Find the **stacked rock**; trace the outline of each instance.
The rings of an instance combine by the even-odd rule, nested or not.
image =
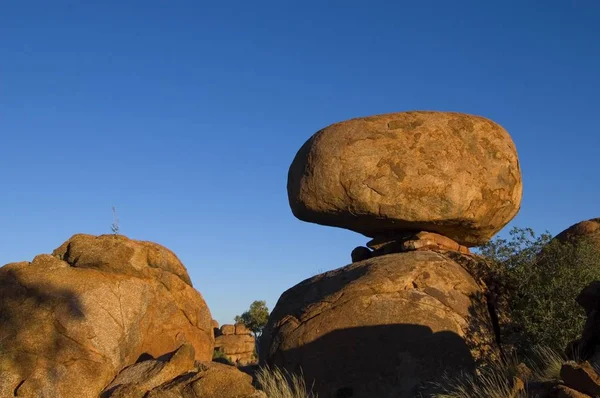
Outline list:
[[[486,118],[456,113],[432,112],[406,112],[354,119],[332,125],[317,132],[300,149],[289,170],[287,187],[290,205],[295,216],[304,221],[349,229],[372,238],[367,247],[356,248],[352,253],[353,264],[306,280],[283,293],[271,315],[261,340],[261,363],[280,366],[291,372],[302,372],[321,397],[414,397],[427,381],[474,369],[481,360],[497,355],[498,346],[485,285],[461,266],[461,259],[476,260],[467,248],[485,243],[514,217],[519,210],[522,191],[521,175],[515,145],[502,127]]]
[[[256,362],[255,353],[255,339],[249,329],[243,324],[239,323],[234,325],[222,325],[219,332],[215,334],[215,351],[220,351],[232,362],[238,365],[243,366]]]
[[[508,133],[499,125],[485,118],[457,113],[431,112],[407,112],[354,119],[332,125],[318,132],[302,146],[290,168],[288,178],[288,194],[291,208],[295,216],[304,221],[350,229],[370,237],[389,241],[408,232],[435,232],[466,247],[480,245],[486,242],[516,215],[520,207],[522,185],[519,164],[515,147]]]

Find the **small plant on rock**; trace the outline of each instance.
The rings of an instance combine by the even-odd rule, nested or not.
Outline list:
[[[117,214],[116,207],[114,206],[112,206],[113,218],[113,222],[111,226],[111,230],[113,234],[114,235],[118,235],[120,230],[119,222]]]
[[[234,366],[235,365],[223,351],[219,349],[215,349],[213,353],[213,358],[211,359],[215,362],[223,363],[225,364]]]

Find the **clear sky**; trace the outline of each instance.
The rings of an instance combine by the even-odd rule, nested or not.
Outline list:
[[[297,150],[315,131],[331,123],[358,116],[418,109],[458,111],[487,116],[510,131],[520,156],[524,182],[523,208],[511,224],[556,233],[576,222],[600,216],[600,119],[600,2],[596,0],[498,1],[275,1],[271,2],[135,1],[6,1],[0,1],[0,264],[31,259],[37,254],[50,252],[75,233],[110,234],[113,204],[117,208],[122,233],[132,238],[155,241],[176,251],[219,323],[230,322],[256,299],[266,299],[271,309],[282,292],[309,276],[348,264],[351,250],[368,239],[352,232],[296,221],[288,207],[286,188],[287,170]]]

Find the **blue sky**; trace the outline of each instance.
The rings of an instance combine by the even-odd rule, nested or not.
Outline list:
[[[219,323],[229,322],[255,299],[266,299],[271,309],[283,291],[311,275],[348,264],[350,251],[368,239],[351,232],[297,221],[289,210],[286,192],[287,169],[299,147],[317,130],[331,123],[358,116],[417,109],[449,110],[484,115],[506,127],[517,145],[523,172],[524,196],[520,213],[511,224],[556,233],[578,221],[599,216],[600,183],[598,110],[600,106],[600,1],[589,0],[533,1],[392,1],[212,2],[190,1],[21,1],[0,2],[0,182],[0,264],[31,259],[37,254],[51,251],[74,233],[110,233],[113,205],[117,207],[122,233],[133,238],[159,242],[177,252]]]

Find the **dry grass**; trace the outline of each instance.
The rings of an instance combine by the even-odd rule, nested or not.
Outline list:
[[[532,379],[538,381],[547,381],[560,379],[560,372],[562,365],[565,361],[565,358],[553,349],[547,347],[537,346],[532,350],[533,354],[528,363],[533,372]]]
[[[491,364],[477,375],[466,374],[461,377],[453,379],[447,379],[438,385],[444,388],[446,392],[436,395],[436,398],[479,398],[483,397],[494,398],[505,398],[509,397],[520,398],[528,397],[526,391],[522,391],[514,396],[513,385],[514,376],[518,376],[519,359],[514,355],[512,355],[505,361]],[[530,380],[540,381],[560,380],[560,369],[565,360],[558,352],[546,347],[534,347],[532,356],[525,361],[529,366],[531,370]]]
[[[509,397],[520,398],[526,398],[527,396],[524,392],[513,396],[513,379],[505,369],[498,369],[494,370],[490,368],[483,372],[479,376],[475,376],[467,374],[457,379],[449,380],[443,383],[447,393],[437,394],[435,398],[480,398],[484,397],[491,398],[505,398]]]
[[[263,367],[256,373],[256,378],[261,390],[270,398],[317,398],[317,395],[312,392],[311,389],[307,388],[306,383],[302,374],[299,375],[291,374],[284,370],[277,368]]]

